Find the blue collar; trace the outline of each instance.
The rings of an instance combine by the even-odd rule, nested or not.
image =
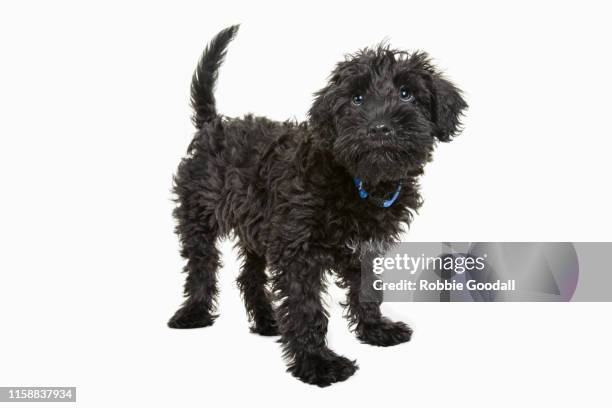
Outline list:
[[[398,183],[397,187],[395,191],[390,198],[385,200],[381,198],[377,198],[370,195],[365,189],[363,185],[363,181],[360,178],[354,177],[353,181],[358,190],[359,195],[362,200],[368,197],[374,201],[376,205],[380,207],[385,208],[389,207],[395,202],[399,195],[401,190],[401,183]],[[388,196],[389,194],[385,195]]]

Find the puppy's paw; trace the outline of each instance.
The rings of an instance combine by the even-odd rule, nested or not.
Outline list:
[[[357,338],[367,344],[385,347],[407,342],[411,339],[412,334],[412,330],[409,326],[402,322],[393,322],[385,318],[373,323],[359,323],[357,330]]]
[[[203,308],[191,305],[186,305],[181,307],[168,322],[168,326],[171,328],[182,329],[198,328],[205,327],[212,325],[217,316],[210,314],[210,312],[203,310]]]
[[[260,319],[255,321],[253,325],[250,329],[251,332],[264,336],[275,336],[279,335],[279,330],[276,321],[270,317],[271,318]]]
[[[327,348],[316,353],[308,353],[303,355],[293,363],[289,367],[288,371],[294,376],[306,383],[316,385],[320,387],[326,387],[336,382],[340,382],[345,380],[354,374],[358,368],[354,360],[352,361],[343,356],[339,356]]]

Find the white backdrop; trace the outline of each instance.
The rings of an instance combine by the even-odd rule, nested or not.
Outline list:
[[[385,350],[359,344],[347,330],[338,305],[344,293],[332,286],[328,300],[331,311],[329,342],[333,349],[357,360],[361,368],[349,381],[324,389],[305,385],[287,375],[275,340],[248,334],[245,314],[234,282],[238,266],[230,242],[223,243],[225,267],[221,271],[220,317],[214,327],[189,331],[170,330],[164,325],[179,304],[183,280],[177,240],[172,231],[171,177],[193,134],[187,97],[191,74],[205,43],[219,30],[233,23],[243,23],[220,74],[217,96],[219,111],[230,116],[251,112],[277,119],[304,118],[314,91],[322,87],[331,68],[344,54],[387,38],[395,47],[426,50],[463,90],[470,105],[464,134],[451,143],[440,146],[421,183],[425,202],[406,239],[416,241],[611,241],[611,198],[608,176],[611,172],[609,115],[611,91],[608,12],[604,2],[392,2],[215,2],[55,2],[7,1],[0,4],[0,176],[2,196],[0,227],[0,386],[78,386],[78,406],[281,406],[519,406],[610,406],[609,375],[611,334],[608,304],[385,304],[388,315],[408,321],[416,328],[413,342]]]

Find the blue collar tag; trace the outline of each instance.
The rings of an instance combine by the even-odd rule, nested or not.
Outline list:
[[[360,178],[354,177],[353,181],[358,190],[359,195],[361,199],[366,199],[364,198],[370,197],[379,207],[386,208],[390,207],[394,203],[398,197],[400,193],[401,189],[401,183],[398,183],[397,187],[391,198],[382,201],[369,195],[369,193],[364,189],[363,182]]]

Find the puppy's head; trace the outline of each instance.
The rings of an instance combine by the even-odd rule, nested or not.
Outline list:
[[[458,89],[435,69],[424,52],[409,53],[390,49],[385,45],[372,49],[365,49],[339,63],[333,72],[327,86],[315,94],[315,100],[309,112],[310,122],[331,149],[334,157],[352,176],[361,178],[368,183],[376,184],[382,181],[400,180],[407,175],[418,173],[429,159],[436,141],[449,142],[461,129],[460,117],[467,105]]]

